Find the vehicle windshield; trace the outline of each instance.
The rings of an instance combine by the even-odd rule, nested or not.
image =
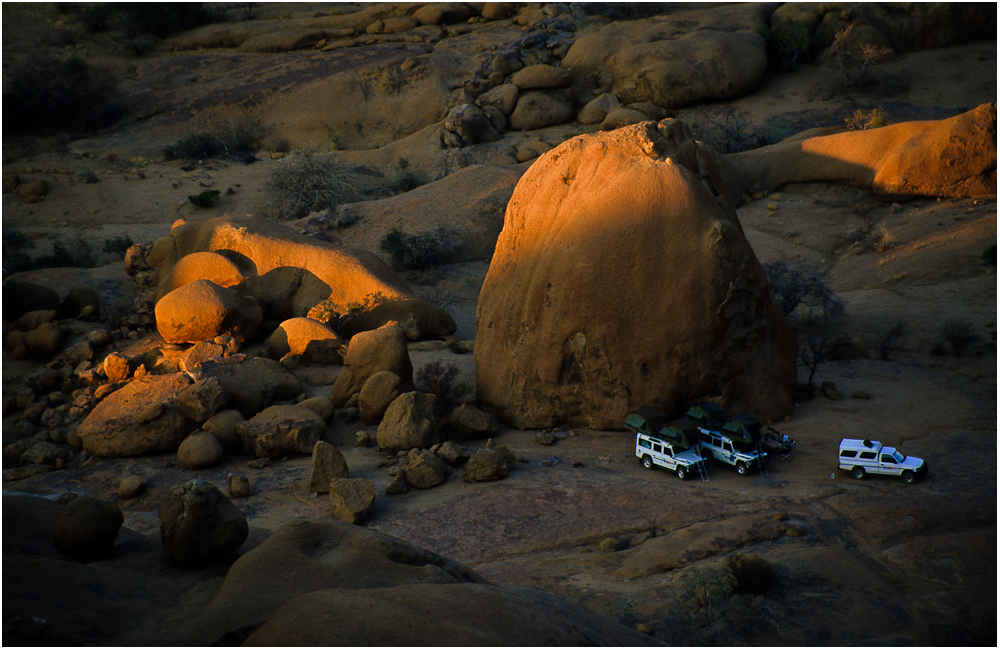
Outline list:
[[[901,454],[897,451],[894,450],[891,455],[897,463],[901,463],[905,461],[906,457],[906,456]]]

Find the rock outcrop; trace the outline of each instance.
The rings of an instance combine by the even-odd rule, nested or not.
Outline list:
[[[585,103],[595,98],[595,91],[612,93],[623,103],[648,102],[667,108],[677,107],[699,100],[736,98],[756,89],[762,81],[767,65],[765,34],[767,6],[760,4],[740,4],[708,12],[694,11],[640,20],[615,22],[595,32],[579,37],[563,58],[563,66],[572,72],[577,100]]]
[[[731,184],[740,186],[746,193],[771,190],[791,182],[837,181],[872,189],[876,195],[891,198],[922,196],[957,198],[995,195],[997,190],[996,106],[994,102],[945,120],[905,122],[872,129],[811,137],[809,131],[776,144],[745,152],[727,155],[725,160],[736,169]]]
[[[475,352],[478,400],[499,419],[517,427],[541,428],[565,422],[592,428],[620,428],[627,412],[647,405],[672,414],[701,396],[719,396],[737,411],[750,411],[767,420],[792,412],[796,374],[796,341],[790,325],[771,299],[766,277],[743,233],[713,151],[694,142],[683,123],[669,119],[572,139],[541,157],[521,179],[508,206],[505,225],[478,302]]]
[[[290,307],[291,313],[279,318],[306,316],[310,308],[327,299],[344,314],[352,304],[363,304],[369,296],[380,295],[388,301],[407,300],[416,308],[432,311],[438,309],[414,298],[405,283],[374,255],[364,251],[345,249],[300,234],[282,225],[255,219],[219,217],[200,222],[175,224],[168,235],[155,242],[144,263],[155,270],[156,285],[163,285],[177,281],[170,276],[175,266],[188,254],[203,252],[224,252],[227,259],[241,259],[240,272],[246,272],[255,267],[257,274],[233,289],[241,287],[264,306],[265,317],[269,317],[267,305],[273,298],[266,290],[268,285],[258,279],[281,268],[280,296]],[[442,335],[454,332],[454,321],[446,314],[438,321],[450,326],[450,331],[422,331],[422,335]]]

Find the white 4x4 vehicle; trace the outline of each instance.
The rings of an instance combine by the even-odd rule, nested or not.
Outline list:
[[[734,466],[740,475],[747,475],[753,467],[760,469],[766,462],[767,454],[747,443],[737,440],[724,433],[700,428],[702,450],[715,459]]]
[[[905,482],[911,484],[927,473],[927,465],[922,459],[905,456],[892,447],[883,446],[879,441],[852,439],[842,439],[839,449],[839,469],[851,471],[855,479],[862,479],[868,474],[879,474],[901,476]]]
[[[636,437],[635,454],[647,469],[653,469],[658,466],[674,471],[681,480],[685,480],[693,471],[702,475],[703,480],[707,480],[704,462],[698,450],[698,438],[696,429],[690,423],[674,422],[667,425],[665,416],[652,408],[645,408],[628,415],[625,422],[626,427],[634,432]]]

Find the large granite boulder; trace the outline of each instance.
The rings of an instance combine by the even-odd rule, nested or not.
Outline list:
[[[871,129],[810,137],[810,131],[767,147],[726,156],[726,160],[735,170],[730,183],[748,193],[771,190],[790,182],[836,181],[869,188],[879,196],[898,198],[917,196],[955,198],[994,195],[997,189],[996,106],[995,101],[945,120],[907,122]]]
[[[614,22],[599,30],[579,37],[564,57],[562,65],[572,73],[575,93],[579,101],[588,102],[595,97],[595,91],[612,93],[623,103],[648,102],[671,109],[700,100],[733,99],[756,89],[762,81],[767,65],[765,33],[768,8],[763,4],[738,4],[733,6],[716,8],[711,12],[696,10],[639,20]]]
[[[109,557],[113,554],[115,542],[124,520],[123,512],[116,504],[104,501],[92,496],[79,496],[70,501],[62,510],[56,520],[54,528],[54,543],[61,552],[80,561],[92,561]]]
[[[186,436],[197,428],[197,424],[184,414],[178,403],[178,395],[194,382],[185,373],[165,375],[147,375],[131,382],[103,399],[88,415],[76,432],[85,451],[92,456],[127,457],[151,452],[176,451]]]
[[[563,422],[594,428],[621,428],[628,411],[649,405],[667,413],[679,413],[690,400],[717,396],[735,411],[749,411],[766,420],[792,412],[796,374],[796,342],[793,330],[771,298],[766,277],[744,235],[717,167],[718,155],[694,141],[683,123],[670,119],[572,139],[538,159],[516,187],[478,305],[475,358],[478,401],[502,421],[518,427],[544,428]]]
[[[197,280],[208,280],[222,287],[229,287],[237,285],[256,274],[256,269],[251,261],[244,256],[232,251],[220,250],[212,252],[207,251],[191,253],[178,260],[157,288],[156,299],[158,300],[172,291],[184,285]]]
[[[311,318],[298,317],[283,321],[268,339],[268,352],[270,357],[280,359],[287,355],[301,355],[303,361],[308,363],[331,364],[338,364],[342,362],[342,352],[346,346],[345,342],[327,325]]]

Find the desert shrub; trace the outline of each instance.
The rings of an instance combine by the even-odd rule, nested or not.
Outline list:
[[[348,314],[355,315],[371,311],[381,305],[392,301],[393,300],[386,296],[380,291],[366,295],[363,300],[352,302],[348,304]]]
[[[117,236],[113,238],[106,239],[103,244],[103,252],[106,253],[124,256],[130,247],[134,245],[134,242],[128,234],[123,236]]]
[[[880,225],[874,232],[872,236],[875,241],[876,250],[880,253],[886,252],[896,245],[896,239],[891,233],[885,225]]]
[[[888,122],[888,116],[885,110],[880,108],[874,108],[869,111],[865,111],[861,109],[856,109],[851,118],[845,118],[845,122],[848,129],[853,130],[864,130],[878,128],[885,126]]]
[[[871,44],[865,44],[858,47],[851,47],[849,40],[855,24],[851,23],[837,34],[824,55],[825,62],[836,69],[841,73],[845,87],[862,87],[869,86],[884,90],[887,86],[885,78],[874,70],[873,66],[882,61],[892,52],[891,48],[884,47]]]
[[[766,592],[773,579],[773,569],[771,564],[765,559],[755,554],[734,554],[727,558],[724,564],[736,579],[736,594],[762,594]]]
[[[898,321],[877,333],[877,342],[876,346],[881,360],[889,360],[889,351],[905,338],[907,331],[906,323]]]
[[[309,213],[352,201],[357,197],[350,179],[349,168],[331,155],[318,153],[311,146],[285,157],[273,168],[268,184],[278,195],[267,208],[267,215],[276,219],[288,219],[301,218]]]
[[[997,252],[997,246],[994,244],[986,249],[980,256],[980,261],[984,264],[995,267],[996,266]]]
[[[396,164],[390,189],[398,193],[404,193],[423,185],[420,179],[414,172],[409,169],[409,163],[408,159],[400,157]]]
[[[943,326],[941,332],[943,337],[951,346],[956,356],[962,356],[962,352],[972,345],[980,342],[981,338],[972,325],[963,321],[949,320]]]
[[[2,231],[2,249],[3,271],[4,277],[28,268],[31,259],[26,252],[35,247],[34,242],[26,237],[18,228],[4,227]]]
[[[587,2],[580,5],[584,12],[590,15],[599,15],[610,21],[636,20],[669,12],[671,7],[669,3],[631,3],[609,2]]]
[[[793,67],[801,56],[807,55],[812,44],[813,36],[809,26],[802,22],[786,19],[778,21],[768,28],[766,35],[767,42],[773,52],[778,56],[788,62],[789,68]]]
[[[380,249],[389,257],[390,263],[395,270],[417,269],[436,264],[446,263],[452,260],[461,249],[463,242],[460,231],[454,227],[439,224],[418,235],[411,235],[398,228],[393,229],[384,235],[380,243]]]
[[[205,8],[201,2],[131,2],[127,3],[119,3],[113,7],[122,17],[124,31],[131,34],[151,34],[158,37],[167,36],[211,22],[215,17],[211,11]]]
[[[770,143],[768,138],[754,129],[744,113],[733,107],[727,107],[717,116],[705,115],[704,122],[698,121],[692,122],[691,128],[698,138],[713,147],[720,153],[735,153],[758,148]]]
[[[194,205],[204,208],[208,208],[212,206],[216,198],[220,194],[220,190],[208,189],[196,195],[192,195],[188,197],[189,201]]]
[[[466,382],[458,382],[459,368],[453,363],[446,363],[440,360],[436,360],[421,367],[415,374],[415,385],[425,392],[433,393],[437,396],[436,405],[440,409],[444,410],[451,406],[457,405],[466,394],[471,391],[471,386]]]
[[[260,148],[270,129],[258,118],[244,116],[239,118],[225,117],[211,122],[202,130],[189,132],[173,144],[165,147],[163,151],[166,160],[179,159],[197,160],[229,155],[235,156],[255,152]]]
[[[186,134],[174,143],[165,147],[163,151],[165,160],[181,159],[197,160],[215,157],[223,152],[224,148],[221,142],[208,133],[192,131]]]
[[[4,83],[3,102],[3,134],[31,132],[46,129],[74,130],[87,131],[105,126],[114,120],[119,112],[120,95],[117,81],[111,71],[103,67],[92,65],[77,57],[62,59],[45,55],[33,55],[11,66],[8,80]]]

